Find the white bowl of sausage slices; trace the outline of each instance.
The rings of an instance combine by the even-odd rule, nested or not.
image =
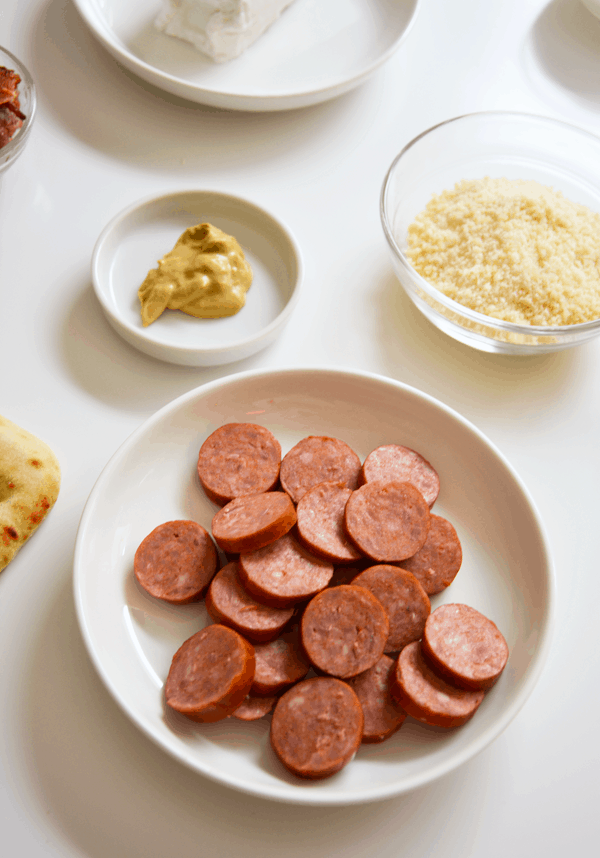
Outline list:
[[[205,385],[173,401],[141,426],[108,462],[87,503],[79,529],[75,559],[75,594],[81,629],[94,664],[111,694],[140,729],[172,756],[203,775],[247,793],[298,804],[339,805],[386,799],[423,785],[465,763],[497,737],[522,707],[541,673],[550,642],[554,595],[553,566],[542,522],[527,489],[503,455],[476,427],[439,401],[401,383],[367,373],[325,369],[284,369],[243,373]]]

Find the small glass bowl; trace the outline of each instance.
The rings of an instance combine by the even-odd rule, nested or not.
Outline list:
[[[22,152],[27,142],[36,112],[36,88],[32,77],[28,70],[18,58],[5,48],[0,46],[0,65],[14,71],[20,76],[21,80],[18,86],[18,92],[20,103],[20,110],[25,116],[22,126],[15,133],[10,141],[4,146],[0,148],[0,175],[12,165]]]
[[[434,195],[453,188],[458,181],[485,177],[534,180],[561,192],[566,198],[600,213],[600,138],[576,127],[553,119],[511,112],[482,112],[454,118],[425,131],[405,146],[391,164],[383,184],[380,203],[381,220],[391,253],[395,273],[406,293],[418,309],[439,329],[459,341],[486,352],[526,355],[556,351],[586,342],[600,334],[600,319],[574,325],[556,326],[533,326],[510,323],[476,312],[447,297],[416,272],[406,256],[408,228]]]

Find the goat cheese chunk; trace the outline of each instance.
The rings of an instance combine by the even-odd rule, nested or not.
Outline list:
[[[294,0],[165,0],[164,8],[155,20],[155,26],[159,30],[192,43],[197,49],[218,63],[226,62],[239,56],[262,35],[265,30],[279,17],[282,12]]]

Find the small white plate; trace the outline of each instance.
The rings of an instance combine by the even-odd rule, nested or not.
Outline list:
[[[193,366],[218,365],[245,358],[264,348],[274,340],[288,320],[298,300],[303,274],[302,257],[294,237],[284,224],[259,206],[242,198],[212,191],[192,190],[170,193],[136,202],[114,218],[101,233],[93,252],[92,277],[95,292],[111,325],[127,342],[147,354],[167,362]],[[238,239],[253,272],[253,282],[246,296],[246,304],[237,314],[220,319],[198,319],[179,311],[166,311],[147,328],[142,325],[138,290],[149,270],[156,268],[158,259],[171,250],[184,229],[202,222],[209,222]]]
[[[188,43],[155,30],[154,21],[161,8],[160,0],[143,3],[132,0],[74,0],[79,12],[95,35],[113,56],[130,71],[152,84],[178,96],[209,105],[238,110],[268,111],[302,107],[335,97],[359,85],[397,50],[413,23],[420,0],[296,0],[244,54],[228,63],[216,64]]]
[[[549,648],[555,587],[549,547],[540,518],[526,487],[503,456],[480,431],[453,410],[409,386],[371,374],[329,369],[287,369],[243,373],[207,384],[173,401],[144,423],[111,458],[92,491],[81,520],[75,549],[74,586],[79,623],[91,658],[111,694],[138,727],[168,753],[201,774],[247,793],[296,804],[342,805],[388,798],[428,783],[473,757],[501,733],[524,704],[539,677]],[[248,724],[232,719],[201,726],[164,710],[162,689],[172,657],[181,643],[208,622],[203,604],[174,607],[153,599],[136,586],[132,570],[134,552],[141,541],[156,525],[171,519],[194,519],[209,528],[216,507],[205,498],[197,479],[196,465],[199,447],[214,428],[229,421],[256,422],[269,428],[280,441],[284,453],[307,434],[324,434],[346,440],[362,458],[381,443],[398,442],[419,450],[439,471],[442,488],[434,510],[454,523],[463,545],[464,563],[451,587],[431,600],[434,607],[444,602],[466,602],[491,618],[505,635],[510,649],[508,666],[471,721],[461,729],[441,731],[407,719],[400,730],[382,745],[362,745],[353,761],[334,777],[318,782],[304,782],[287,773],[270,750],[268,718]]]

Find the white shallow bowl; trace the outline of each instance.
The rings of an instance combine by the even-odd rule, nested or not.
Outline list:
[[[529,326],[502,321],[472,310],[446,296],[412,267],[407,256],[409,226],[434,195],[453,188],[458,181],[485,177],[532,180],[561,192],[568,199],[600,214],[600,138],[574,126],[554,119],[512,112],[481,112],[453,118],[425,131],[405,146],[391,164],[383,184],[380,206],[382,223],[395,272],[402,287],[415,306],[440,330],[461,342],[483,351],[516,355],[530,355],[556,351],[584,343],[600,335],[600,319],[579,324],[559,326]]]
[[[192,366],[208,366],[224,364],[248,357],[272,343],[286,324],[298,301],[303,275],[303,264],[300,250],[290,230],[279,220],[258,205],[236,196],[205,190],[189,190],[170,193],[136,202],[112,219],[98,238],[92,257],[92,279],[95,292],[110,324],[127,342],[146,354],[167,362]],[[167,310],[147,328],[142,325],[137,293],[149,270],[156,268],[158,259],[171,250],[182,232],[187,228],[201,222],[210,222],[238,240],[253,271],[253,282],[246,296],[246,304],[236,315],[218,319],[198,319],[180,311]]]
[[[178,96],[215,107],[252,111],[273,111],[303,107],[330,99],[350,90],[362,83],[398,49],[413,23],[420,0],[296,0],[244,54],[228,63],[216,64],[187,42],[156,31],[153,23],[161,7],[160,0],[143,3],[132,0],[73,0],[88,26],[103,45],[125,68],[152,84]]]
[[[74,587],[78,618],[89,653],[108,690],[132,721],[164,750],[200,774],[242,791],[285,802],[316,805],[340,805],[384,799],[424,785],[470,759],[499,735],[521,708],[540,675],[549,647],[554,602],[554,577],[548,544],[538,512],[522,481],[499,451],[472,424],[440,402],[402,383],[366,373],[323,369],[288,369],[242,373],[205,385],[178,398],[144,423],[120,448],[106,466],[89,497],[79,527],[74,560]],[[269,718],[248,724],[232,719],[202,726],[165,711],[162,688],[173,655],[182,642],[208,622],[203,604],[173,607],[152,599],[136,585],[131,568],[138,543],[159,523],[174,519],[194,519],[209,529],[216,507],[206,499],[197,481],[196,464],[200,445],[214,428],[229,421],[256,422],[269,428],[282,443],[283,453],[308,434],[324,434],[346,440],[363,459],[377,445],[396,441],[417,449],[439,470],[442,490],[433,510],[454,522],[463,545],[464,563],[451,587],[431,600],[433,605],[458,601],[474,606],[496,622],[511,648],[508,666],[471,721],[459,730],[441,731],[408,719],[394,736],[381,745],[362,745],[353,761],[337,775],[319,782],[302,781],[288,774],[275,757],[269,743]]]

